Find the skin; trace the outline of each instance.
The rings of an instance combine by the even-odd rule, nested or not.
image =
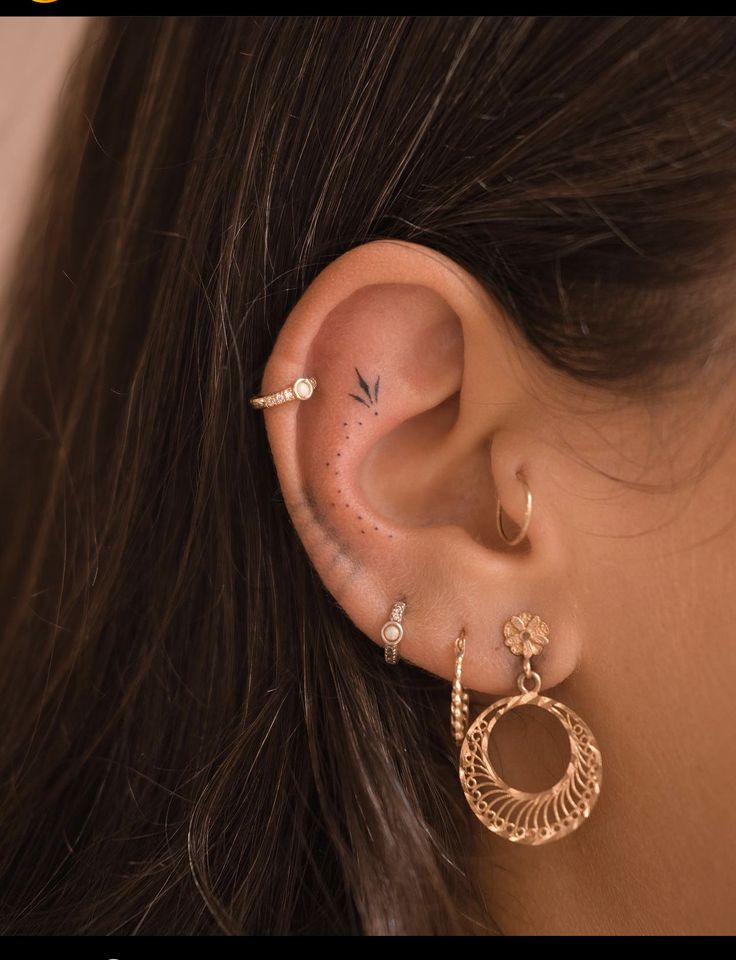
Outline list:
[[[545,366],[509,324],[501,309],[462,268],[425,247],[381,240],[352,250],[324,270],[289,315],[265,371],[263,391],[275,390],[305,374],[319,380],[314,398],[265,412],[271,447],[285,499],[297,530],[324,583],[354,622],[375,643],[394,599],[407,597],[401,657],[450,681],[453,669],[453,640],[463,626],[468,636],[463,680],[475,693],[470,716],[496,696],[513,694],[520,664],[503,644],[502,625],[515,612],[537,612],[550,626],[550,644],[534,662],[546,689],[581,715],[595,733],[603,756],[604,780],[600,802],[581,829],[557,843],[535,848],[513,845],[478,827],[471,856],[494,918],[506,934],[723,934],[735,932],[736,768],[733,743],[734,706],[729,684],[736,668],[736,646],[729,635],[736,610],[733,477],[736,471],[736,433],[732,432],[733,388],[715,372],[654,398],[626,399],[623,394],[574,383]],[[521,786],[543,771],[549,783],[557,777],[547,731],[527,723],[505,724],[495,745]],[[511,526],[522,519],[525,493],[516,476],[521,469],[535,496],[528,538],[517,548],[505,546],[494,529],[497,495]]]
[[[27,15],[20,17],[3,16],[0,32],[0,188],[0,296],[4,294],[14,275],[14,260],[18,243],[33,195],[46,173],[45,147],[52,123],[57,114],[65,80],[88,22],[84,17],[33,15],[39,11],[28,3]]]

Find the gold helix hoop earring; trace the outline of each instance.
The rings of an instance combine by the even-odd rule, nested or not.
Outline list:
[[[389,618],[382,626],[380,633],[384,646],[384,654],[386,663],[394,665],[398,662],[399,658],[398,648],[404,634],[404,628],[402,622],[407,603],[403,600],[397,600],[392,607]]]
[[[476,816],[488,830],[512,842],[529,845],[540,845],[574,832],[590,814],[600,793],[602,780],[602,759],[594,736],[582,719],[568,707],[540,694],[541,678],[532,668],[531,661],[549,642],[549,627],[537,615],[523,613],[512,617],[503,626],[504,643],[512,653],[522,658],[522,669],[517,679],[520,694],[497,701],[483,711],[465,733],[467,720],[456,714],[457,697],[466,695],[462,689],[461,674],[465,643],[455,645],[455,675],[452,692],[452,734],[455,740],[462,740],[459,764],[459,777],[467,802]],[[489,757],[489,742],[495,725],[503,715],[516,708],[529,705],[550,712],[563,726],[569,738],[570,758],[565,773],[555,785],[538,793],[532,793],[509,786],[495,770]]]
[[[280,390],[270,394],[252,397],[250,401],[251,406],[257,409],[263,409],[287,403],[293,400],[306,400],[312,396],[317,385],[315,377],[300,377],[290,385]]]
[[[523,520],[520,528],[517,534],[513,537],[509,537],[506,533],[503,526],[502,507],[500,499],[497,500],[496,517],[496,523],[499,534],[504,541],[510,546],[515,546],[522,542],[527,535],[530,523],[533,503],[531,489],[521,473],[517,473],[517,478],[523,485],[525,489],[525,510]]]

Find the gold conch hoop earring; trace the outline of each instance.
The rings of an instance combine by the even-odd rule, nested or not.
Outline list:
[[[481,713],[466,732],[467,716],[455,711],[456,704],[464,702],[461,677],[465,640],[455,642],[455,672],[452,695],[452,734],[456,741],[462,740],[459,764],[459,776],[467,801],[475,815],[488,830],[512,842],[529,845],[540,845],[560,838],[575,831],[588,817],[600,794],[602,779],[602,759],[593,733],[580,717],[566,705],[539,694],[542,678],[532,669],[531,660],[549,643],[549,627],[537,616],[523,613],[510,618],[503,627],[504,642],[511,652],[523,658],[522,670],[516,680],[521,694],[496,701]],[[503,715],[514,709],[527,705],[546,710],[558,719],[569,737],[570,757],[565,773],[555,785],[537,794],[510,787],[492,766],[488,748],[494,726]]]
[[[517,534],[513,537],[509,537],[506,533],[503,526],[502,507],[500,497],[497,501],[496,516],[496,524],[499,535],[509,546],[515,546],[522,542],[528,533],[532,512],[533,501],[530,487],[521,473],[517,473],[517,478],[523,485],[525,489],[525,511],[521,526]]]

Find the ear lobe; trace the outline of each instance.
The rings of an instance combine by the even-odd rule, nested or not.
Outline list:
[[[463,626],[468,636],[465,677],[469,686],[488,692],[510,690],[519,667],[503,643],[502,622],[527,608],[559,626],[566,568],[557,536],[547,534],[555,521],[531,523],[528,548],[515,554],[503,548],[495,531],[496,485],[509,501],[510,515],[517,519],[520,493],[512,488],[521,461],[532,484],[544,475],[533,468],[541,446],[525,430],[533,401],[515,375],[519,349],[497,307],[472,277],[437,253],[411,244],[380,241],[352,250],[324,270],[292,311],[274,348],[264,376],[264,392],[274,391],[300,376],[315,376],[318,387],[310,400],[266,411],[269,439],[288,510],[311,559],[328,589],[356,625],[377,643],[394,600],[406,598],[401,657],[449,679],[453,670],[453,639]],[[572,634],[544,654],[545,684],[558,682],[573,668],[578,652]]]

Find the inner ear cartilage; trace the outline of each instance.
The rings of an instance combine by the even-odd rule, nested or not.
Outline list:
[[[384,656],[387,664],[394,665],[398,662],[399,658],[398,648],[404,634],[404,628],[402,622],[407,603],[403,600],[396,600],[392,607],[389,618],[382,626],[380,633],[384,646]]]

